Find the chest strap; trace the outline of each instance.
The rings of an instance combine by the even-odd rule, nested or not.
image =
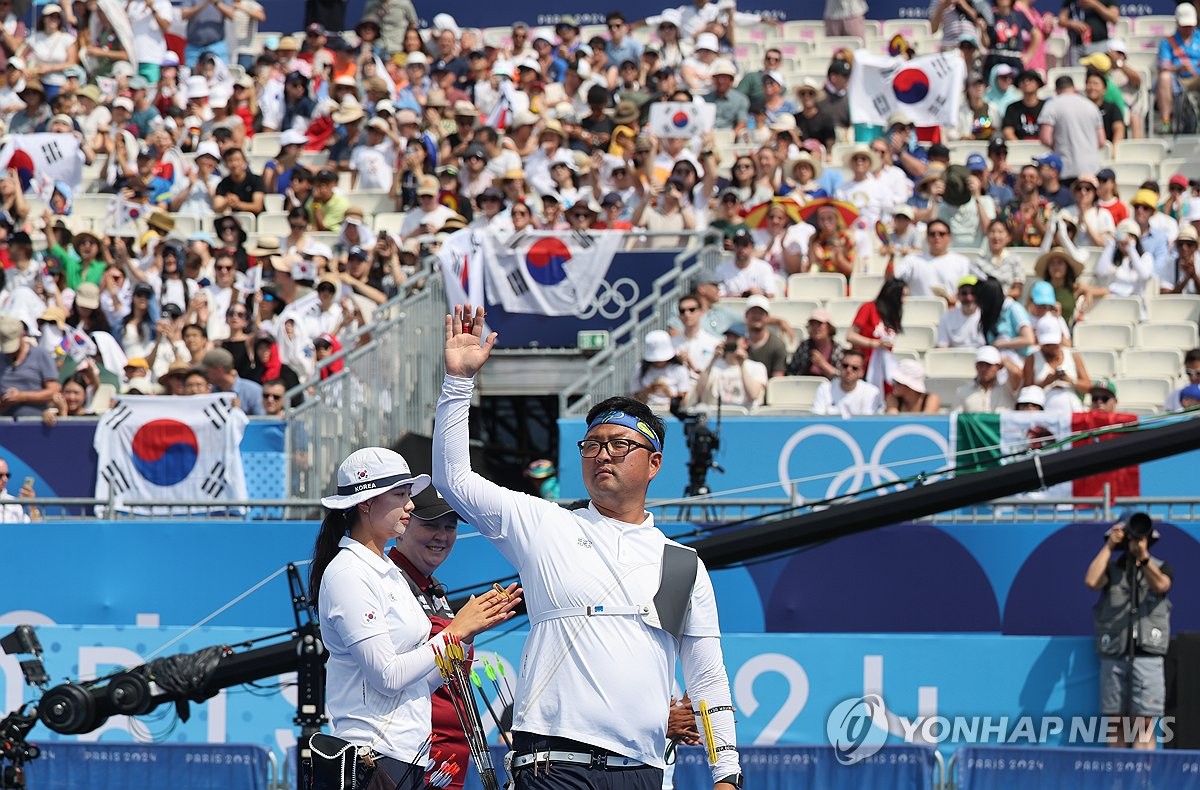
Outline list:
[[[553,609],[538,613],[529,613],[529,619],[532,626],[550,620],[571,617],[622,616],[633,616],[644,617],[650,613],[651,607],[647,605],[602,605],[577,606]]]

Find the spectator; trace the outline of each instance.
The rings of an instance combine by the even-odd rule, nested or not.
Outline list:
[[[988,279],[979,281],[974,287],[973,291],[980,310],[979,328],[985,343],[1001,351],[1007,364],[1012,365],[1014,372],[1018,372],[1026,354],[1035,342],[1033,326],[1028,313],[1018,302],[1005,295],[998,281]]]
[[[1153,256],[1143,248],[1142,232],[1136,221],[1127,220],[1117,228],[1115,238],[1104,247],[1097,261],[1094,273],[1094,284],[1088,287],[1089,298],[1094,301],[1105,296],[1136,297],[1143,299],[1147,296],[1146,289],[1150,280],[1155,274],[1155,262]]]
[[[182,331],[181,336],[188,355],[188,361],[194,366],[198,366],[202,361],[204,357],[213,347],[209,341],[206,329],[203,325],[195,323],[185,325]]]
[[[1003,206],[1015,198],[1015,186],[1016,176],[1011,171],[1008,162],[1008,146],[1001,132],[997,132],[991,139],[988,146],[987,153],[991,166],[988,173],[988,194],[996,200],[998,206]]]
[[[232,392],[236,397],[240,408],[249,416],[263,415],[264,411],[261,384],[240,377],[235,369],[233,356],[227,349],[217,348],[206,353],[201,361],[201,368],[215,392]]]
[[[1044,407],[1047,411],[1064,412],[1082,412],[1082,396],[1090,391],[1092,383],[1082,359],[1077,352],[1063,347],[1061,329],[1055,316],[1049,315],[1039,319],[1036,329],[1038,350],[1025,359],[1024,386],[1041,386],[1045,395]]]
[[[11,477],[10,468],[7,460],[0,456],[0,502],[4,503],[0,508],[0,523],[28,523],[32,521],[40,520],[40,511],[35,505],[26,506],[15,503],[20,500],[27,500],[35,498],[36,494],[31,483],[32,477],[23,483],[17,497],[13,497],[7,489]]]
[[[997,212],[995,201],[985,193],[982,156],[976,155],[979,173],[972,173],[956,166],[949,167],[944,175],[941,188],[936,185],[931,194],[940,199],[937,203],[936,217],[945,222],[951,231],[950,246],[965,248],[981,248],[985,241],[987,227]]]
[[[749,358],[748,348],[743,328],[734,326],[725,330],[723,342],[718,346],[709,364],[700,375],[693,390],[695,403],[713,406],[720,405],[751,408],[762,403],[765,394],[768,374],[764,365]]]
[[[979,325],[980,314],[974,293],[974,289],[980,279],[973,275],[969,275],[959,281],[957,291],[957,304],[942,314],[939,323],[936,344],[938,348],[978,348],[984,345]]]
[[[839,415],[845,418],[858,415],[871,415],[880,414],[884,407],[883,397],[879,388],[863,379],[866,363],[861,351],[853,348],[844,352],[839,367],[838,378],[820,383],[814,395],[813,413],[819,415]]]
[[[809,201],[828,197],[827,191],[818,180],[822,175],[822,167],[820,161],[812,156],[808,151],[802,151],[798,156],[788,162],[788,170],[792,180],[786,185],[790,188],[787,194],[797,198]]]
[[[1112,239],[1116,226],[1111,214],[1097,203],[1099,183],[1096,177],[1089,172],[1078,175],[1071,189],[1075,204],[1064,209],[1059,217],[1077,227],[1072,240],[1077,246],[1104,246]]]
[[[49,407],[54,396],[60,389],[56,367],[49,351],[31,342],[26,336],[25,327],[22,321],[10,315],[0,315],[0,417],[42,417],[43,411]]]
[[[1045,83],[1040,73],[1031,69],[1027,69],[1018,75],[1017,86],[1021,93],[1021,100],[1012,102],[1004,112],[1002,124],[1003,137],[1007,140],[1038,140],[1040,135],[1040,119],[1045,103],[1039,96],[1039,92]]]
[[[1083,271],[1083,264],[1062,247],[1055,247],[1039,258],[1035,266],[1035,276],[1038,282],[1045,282],[1052,287],[1054,298],[1053,304],[1057,304],[1059,315],[1070,325],[1075,319],[1077,300],[1083,293],[1082,287],[1078,280]]]
[[[904,111],[896,111],[888,118],[886,139],[890,152],[891,163],[900,168],[914,181],[921,179],[926,173],[930,160],[929,154],[917,141],[914,124]]]
[[[653,330],[644,337],[642,361],[632,379],[631,391],[634,398],[657,410],[664,410],[670,407],[672,400],[676,398],[686,398],[692,386],[692,381],[687,368],[676,359],[676,353],[668,332],[661,330]]]
[[[959,388],[956,393],[954,410],[971,413],[994,413],[1011,410],[1016,406],[1013,388],[1000,381],[999,375],[1003,366],[1000,352],[992,346],[983,346],[977,349],[975,365],[976,375],[974,381]],[[1013,377],[1008,381],[1019,382],[1019,378]]]
[[[453,210],[437,201],[439,188],[436,176],[426,175],[419,178],[416,192],[418,203],[417,208],[409,212],[402,223],[400,233],[402,240],[419,235],[431,235],[439,231],[449,218],[456,214]]]
[[[1061,309],[1055,297],[1054,287],[1049,282],[1039,281],[1034,285],[1030,295],[1028,311],[1031,319],[1034,323],[1046,315],[1052,315],[1058,319],[1063,336],[1063,344],[1072,347],[1070,327],[1061,315]]]
[[[1039,117],[1039,141],[1062,159],[1059,176],[1071,183],[1081,172],[1093,173],[1100,169],[1100,151],[1105,148],[1107,141],[1101,112],[1094,103],[1077,92],[1071,76],[1060,76],[1055,83],[1056,96],[1046,103]]]
[[[891,352],[896,338],[903,330],[903,302],[908,293],[908,284],[902,279],[889,279],[882,286],[874,301],[862,305],[856,314],[847,335],[847,340],[862,358],[862,374],[881,391],[889,377],[888,372],[894,367],[895,359]]]
[[[730,60],[720,59],[715,61],[711,69],[712,90],[703,96],[706,102],[715,105],[716,109],[714,128],[731,130],[736,138],[745,133],[750,107],[750,101],[744,94],[733,89],[733,81],[736,75],[736,69]]]
[[[937,414],[941,409],[941,399],[937,394],[928,392],[924,367],[917,360],[905,359],[898,362],[892,375],[892,389],[885,399],[885,413],[890,414],[912,413],[925,414]]]
[[[644,48],[641,43],[629,36],[629,27],[626,17],[619,11],[613,11],[606,16],[606,25],[609,32],[609,39],[606,45],[606,51],[609,62],[619,65],[625,61],[632,61],[636,63],[640,61]]]
[[[814,231],[813,226],[807,222],[796,222],[792,213],[796,209],[791,199],[772,198],[765,214],[765,222],[758,228],[750,230],[761,258],[769,264],[776,275],[785,276],[803,271],[807,257],[808,243]]]
[[[813,215],[815,231],[811,233],[807,248],[807,254],[801,257],[793,253],[793,257],[800,257],[800,272],[812,271],[844,274],[848,279],[854,272],[857,248],[856,236],[847,228],[839,208],[830,204],[829,198],[819,198],[807,205],[818,205]],[[801,239],[796,239],[794,246],[799,246]],[[792,273],[790,266],[787,273]]]
[[[1089,393],[1090,399],[1090,410],[1108,413],[1114,413],[1118,411],[1117,387],[1111,378],[1093,380]]]
[[[1061,175],[1064,168],[1063,159],[1056,153],[1046,153],[1034,159],[1038,166],[1038,174],[1040,181],[1039,194],[1049,204],[1061,209],[1074,204],[1074,198],[1068,187],[1063,184]]]
[[[1195,228],[1189,225],[1181,228],[1176,239],[1174,252],[1172,259],[1174,266],[1174,277],[1170,280],[1160,282],[1161,293],[1192,294],[1200,293],[1200,278],[1197,274],[1200,262],[1200,256],[1197,252],[1198,241],[1200,237]]]
[[[940,218],[928,223],[926,230],[928,252],[908,255],[893,267],[893,276],[906,282],[914,296],[937,296],[946,300],[950,306],[954,306],[957,283],[970,272],[970,263],[966,257],[950,250],[951,242],[951,230],[949,224]]]
[[[1188,188],[1188,181],[1186,176],[1177,173],[1171,176],[1168,182],[1168,197],[1160,203],[1159,210],[1163,215],[1169,217],[1177,222],[1184,222],[1188,203],[1186,196]]]
[[[267,380],[262,383],[262,396],[265,416],[281,418],[285,416],[286,405],[285,401],[286,387],[283,381],[277,378]]]
[[[835,128],[839,130],[846,130],[850,128],[850,122],[848,92],[849,80],[852,68],[846,60],[839,58],[834,58],[827,69],[827,79],[822,91],[822,95],[819,100],[821,106],[820,110],[831,120]]]
[[[1012,241],[1012,235],[1005,221],[1000,218],[994,218],[988,223],[986,247],[982,254],[971,262],[971,273],[982,279],[990,278],[998,280],[1007,295],[1020,301],[1024,288],[1024,273],[1021,261],[1009,248]]]
[[[621,218],[625,205],[619,192],[608,192],[599,203],[603,214],[603,219],[596,221],[592,227],[598,230],[621,230],[628,231],[632,230],[632,224],[628,221]]]
[[[211,385],[204,371],[200,369],[194,369],[184,377],[184,395],[193,395],[210,394],[213,390]]]
[[[855,36],[861,38],[865,38],[865,18],[868,8],[866,0],[826,0],[823,17],[825,36]]]
[[[836,374],[844,352],[843,346],[836,341],[836,328],[833,324],[831,315],[823,308],[815,309],[807,322],[807,337],[799,345],[788,361],[786,375],[791,376],[803,375],[822,376],[831,380]]]
[[[233,211],[246,211],[257,215],[263,212],[265,188],[261,177],[250,171],[245,153],[240,148],[232,147],[224,151],[223,160],[230,174],[220,181],[212,198],[214,210],[218,212]]]
[[[666,185],[653,187],[645,193],[632,219],[632,224],[651,233],[687,232],[696,228],[696,221],[691,208],[684,204],[686,186],[681,179],[673,176],[667,180]],[[664,237],[657,240],[651,239],[649,246],[675,246],[677,242],[674,237]]]
[[[703,322],[704,314],[704,303],[697,294],[692,293],[680,298],[678,306],[678,312],[681,329],[672,339],[676,357],[690,372],[693,383],[708,365],[721,341],[719,334],[708,331]]]
[[[1196,36],[1197,20],[1197,10],[1194,4],[1185,2],[1176,6],[1175,15],[1177,30],[1170,36],[1161,41],[1158,48],[1158,77],[1156,89],[1156,103],[1160,120],[1160,132],[1166,134],[1172,131],[1172,109],[1176,96],[1185,91],[1200,91],[1200,36]],[[1178,131],[1195,133],[1195,129]]]
[[[956,2],[956,0],[933,0],[928,11],[932,33],[942,32],[941,50],[946,51],[960,47],[961,42],[983,35],[988,28],[994,24],[994,12],[990,5],[979,0],[970,0],[966,2]]]
[[[768,323],[772,322],[770,306],[770,301],[763,295],[752,295],[747,300],[745,314],[746,337],[750,359],[762,363],[767,369],[769,378],[779,377],[785,375],[787,364],[787,349],[783,340],[768,327]],[[778,319],[774,319],[775,326],[780,326],[782,322]],[[783,324],[784,328],[791,332],[790,326]]]
[[[770,71],[778,70],[782,64],[782,52],[777,48],[771,47],[765,51],[761,70],[747,72],[737,84],[736,90],[746,96],[750,105],[750,111],[756,115],[762,113],[764,97],[762,86],[763,75]],[[817,91],[820,87],[819,83],[812,92],[814,103]]]
[[[1065,0],[1058,16],[1059,26],[1068,32],[1070,45],[1065,64],[1071,66],[1078,64],[1085,56],[1098,52],[1104,52],[1108,49],[1109,25],[1116,25],[1120,15],[1120,11],[1115,0]],[[1094,167],[1088,169],[1094,171]]]
[[[1110,142],[1115,157],[1118,143],[1126,137],[1126,127],[1122,108],[1107,99],[1106,94],[1109,85],[1104,72],[1090,67],[1085,76],[1084,94],[1088,101],[1094,104],[1101,114],[1106,139]],[[1107,54],[1102,57],[1107,58]]]
[[[777,288],[776,277],[769,263],[754,256],[753,239],[750,232],[738,231],[733,237],[734,258],[721,263],[716,272],[716,276],[721,278],[720,292],[722,296],[748,296],[759,294],[772,298],[776,295]]]

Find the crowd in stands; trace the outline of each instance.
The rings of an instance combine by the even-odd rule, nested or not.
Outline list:
[[[552,28],[470,29],[441,13],[423,28],[409,0],[373,0],[351,30],[332,4],[308,3],[303,31],[258,34],[284,26],[253,0],[154,0],[133,4],[36,5],[26,20],[9,9],[1,36],[0,120],[8,136],[0,188],[1,415],[55,419],[104,411],[114,394],[178,395],[231,390],[248,413],[281,414],[284,390],[337,369],[322,363],[363,336],[378,306],[413,287],[447,235],[467,228],[507,238],[532,230],[715,234],[729,254],[713,279],[683,301],[674,334],[646,339],[646,361],[632,389],[657,406],[676,396],[750,406],[768,402],[774,377],[821,377],[811,407],[822,413],[927,412],[971,402],[1006,403],[983,373],[961,400],[930,392],[921,359],[903,356],[914,300],[938,302],[932,346],[972,350],[1016,398],[1018,383],[1087,396],[1093,381],[1070,333],[1107,302],[1134,299],[1143,318],[1158,294],[1197,294],[1196,229],[1200,227],[1200,181],[1154,172],[1123,198],[1111,158],[1144,133],[1151,101],[1191,90],[1200,56],[1193,6],[1183,3],[1159,51],[1160,80],[1146,86],[1114,35],[1115,7],[1104,0],[1069,0],[1056,22],[1017,2],[932,3],[926,42],[895,37],[878,48],[905,58],[929,43],[964,59],[968,72],[958,126],[919,128],[901,111],[882,128],[851,124],[848,91],[856,55],[851,47],[828,48],[817,72],[798,76],[786,65],[787,24],[704,0],[637,19],[614,10],[599,29],[566,15]],[[713,125],[682,137],[652,133],[653,107],[662,102],[714,107]],[[819,305],[805,321],[778,316],[780,302],[807,300],[832,275],[842,297],[863,302],[844,322]],[[865,3],[829,3],[825,34],[866,36]],[[1082,80],[1063,74],[1047,87],[1047,38],[1063,31],[1071,38],[1062,63],[1087,68]],[[743,50],[749,30],[765,32],[760,63]],[[1039,144],[1037,158],[1008,157]],[[742,299],[731,317],[720,303]]]

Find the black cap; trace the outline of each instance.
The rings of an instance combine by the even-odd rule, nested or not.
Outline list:
[[[988,151],[991,152],[1008,151],[1008,147],[1004,137],[996,136],[991,139],[988,146]]]
[[[348,258],[357,258],[366,260],[369,256],[366,250],[361,246],[355,245],[350,248],[347,255]]]
[[[504,203],[504,196],[500,189],[495,187],[489,186],[480,193],[477,199],[479,201],[490,199],[497,200]]]
[[[305,32],[308,34],[323,36],[327,35],[327,32],[324,26],[317,22],[313,22],[306,27]]]
[[[319,171],[315,177],[315,181],[319,183],[336,183],[338,180],[338,176],[336,172],[331,169],[326,168]]]
[[[464,160],[476,157],[487,161],[488,157],[486,150],[481,144],[475,143],[470,143],[464,151]]]
[[[172,320],[180,318],[184,313],[178,304],[170,302],[162,306],[161,312],[162,316]]]
[[[927,153],[929,158],[932,159],[936,158],[945,159],[949,158],[950,154],[948,147],[940,143],[934,143],[929,146]]]
[[[154,292],[154,288],[147,283],[141,282],[133,287],[132,294],[135,296],[152,296]]]
[[[746,228],[740,228],[733,234],[732,239],[733,244],[746,243],[753,243],[753,238],[751,232]]]
[[[9,240],[10,244],[32,244],[32,240],[29,234],[24,231],[16,231],[10,236]]]
[[[623,203],[623,201],[619,193],[615,192],[610,192],[604,195],[601,201],[601,206],[605,207],[617,205]]]
[[[412,498],[414,509],[411,515],[425,521],[430,521],[452,513],[461,520],[453,508],[436,490],[433,486],[429,485]]]
[[[1037,70],[1031,69],[1027,69],[1019,73],[1017,79],[1017,83],[1030,79],[1036,80],[1040,86],[1045,86],[1045,81],[1042,75]]]
[[[354,48],[350,43],[340,36],[333,36],[327,41],[326,48],[335,52],[350,52],[354,50]]]
[[[837,74],[837,75],[848,76],[851,74],[852,68],[848,62],[839,58],[832,61],[829,66],[827,72],[828,75]]]

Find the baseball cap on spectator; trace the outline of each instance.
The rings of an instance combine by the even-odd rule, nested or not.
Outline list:
[[[1116,181],[1115,173],[1111,168],[1102,168],[1096,175],[1097,181]]]
[[[437,196],[439,193],[439,185],[436,176],[428,175],[424,175],[419,178],[416,193],[419,196]]]
[[[786,90],[786,83],[781,72],[772,70],[772,71],[763,72],[762,79],[770,79],[781,87],[781,89]],[[703,34],[706,35],[714,35],[712,34]]]
[[[977,349],[975,359],[976,364],[983,363],[991,365],[998,365],[1002,363],[1000,352],[994,346],[986,345]]]
[[[369,257],[369,253],[361,246],[355,245],[350,248],[347,254],[348,259],[352,259],[356,258],[361,260],[365,260]]]
[[[744,244],[753,244],[753,239],[749,230],[745,228],[739,228],[733,235],[732,242],[736,247]]]
[[[454,231],[464,229],[468,224],[466,218],[461,215],[456,213],[448,217],[443,223],[439,235],[447,235]]]
[[[421,52],[412,52],[407,55],[405,62],[405,66],[423,66],[427,67],[429,63],[427,56]]]
[[[355,48],[347,41],[339,35],[335,35],[330,37],[326,44],[326,48],[334,52],[352,52]]]
[[[486,161],[488,157],[487,156],[486,150],[480,143],[470,143],[464,151],[463,157],[464,161],[473,158],[477,158]]]
[[[715,34],[707,32],[699,34],[696,38],[695,51],[706,50],[716,53],[719,52],[719,42]]]
[[[619,193],[614,191],[615,192],[609,192],[603,196],[600,205],[605,208],[623,204],[623,201]]]
[[[318,183],[336,183],[338,180],[338,176],[336,172],[328,168],[323,168],[314,175],[314,181]]]
[[[848,62],[839,58],[832,60],[827,70],[827,75],[833,75],[848,76],[851,74],[852,68]]]
[[[1179,230],[1176,239],[1176,243],[1183,242],[1189,242],[1196,243],[1200,242],[1200,234],[1194,226],[1189,224],[1184,224]]]
[[[435,174],[440,178],[457,178],[459,174],[459,170],[457,166],[450,164],[440,166],[435,170]]]
[[[122,96],[117,98],[113,101],[111,106],[113,110],[121,109],[131,113],[134,111],[134,105],[131,99]]]
[[[770,316],[771,311],[771,306],[768,298],[760,294],[754,294],[747,298],[745,305],[745,312],[755,308],[761,309]]]
[[[1089,390],[1089,394],[1094,395],[1098,394],[1105,395],[1117,396],[1117,387],[1114,381],[1110,378],[1102,378],[1098,379],[1093,379],[1092,385]]]
[[[1195,384],[1191,384],[1179,391],[1180,401],[1189,400],[1195,402],[1200,402],[1200,385]],[[1197,404],[1194,403],[1190,404],[1182,404],[1186,407]]]
[[[967,169],[972,172],[987,171],[987,162],[984,156],[978,153],[972,153],[967,157],[966,164]]]
[[[10,68],[19,71],[24,71],[27,67],[24,59],[18,56],[9,57],[6,67],[6,69]]]
[[[660,13],[659,18],[659,26],[668,24],[677,27],[682,26],[682,14],[678,8],[667,8]]]
[[[1056,345],[1061,343],[1062,339],[1062,329],[1060,321],[1058,317],[1051,314],[1047,314],[1038,319],[1035,326],[1035,333],[1038,344],[1043,345]]]
[[[19,350],[25,331],[24,323],[11,315],[0,316],[0,353],[13,354]]]
[[[886,128],[890,129],[896,127],[902,127],[907,128],[913,126],[913,122],[910,116],[902,110],[898,110],[891,113],[888,118],[886,124]]]
[[[388,133],[390,127],[386,120],[382,118],[376,117],[370,120],[367,124],[367,131],[371,130],[378,131],[384,134]]]
[[[1022,388],[1019,392],[1016,401],[1016,405],[1029,404],[1044,408],[1045,404],[1045,392],[1040,386],[1028,386]]]
[[[1149,207],[1157,211],[1157,196],[1155,192],[1146,188],[1141,188],[1136,191],[1130,202],[1131,207],[1142,205]]]
[[[1176,6],[1175,15],[1177,25],[1181,27],[1193,27],[1197,26],[1197,11],[1195,6],[1189,3],[1181,3]]]
[[[98,309],[100,305],[100,290],[97,284],[90,282],[85,282],[80,284],[76,290],[74,304],[77,306],[92,309]]]
[[[134,370],[150,371],[150,366],[146,358],[139,357],[128,358],[124,366],[127,371]]]
[[[1033,304],[1039,306],[1055,306],[1057,299],[1053,285],[1047,281],[1043,280],[1034,284],[1031,290],[1030,299]]]
[[[1186,190],[1189,186],[1187,177],[1178,173],[1171,176],[1168,182],[1168,187],[1177,186]]]
[[[327,32],[324,26],[318,22],[311,22],[305,29],[306,35],[321,36],[327,36]]]
[[[554,32],[548,28],[544,27],[539,27],[534,29],[529,37],[530,41],[535,44],[539,41],[544,41],[553,45],[554,43]]]
[[[1057,172],[1061,173],[1063,167],[1063,163],[1061,158],[1057,153],[1049,152],[1038,156],[1034,157],[1032,161],[1039,165],[1049,166]]]
[[[489,186],[480,193],[477,199],[480,202],[487,200],[496,200],[502,203],[504,202],[504,196],[500,189],[493,186]]]
[[[357,90],[358,86],[356,79],[352,76],[348,75],[343,75],[336,78],[333,83],[335,86],[351,88]]]
[[[133,287],[132,294],[134,296],[141,296],[152,297],[154,294],[154,288],[148,283],[140,282]]]
[[[1076,178],[1075,185],[1081,184],[1087,184],[1093,187],[1093,189],[1098,189],[1098,180],[1096,176],[1090,173],[1081,173]]]
[[[417,115],[413,110],[406,108],[401,108],[395,112],[395,120],[398,127],[402,127],[412,125],[419,125],[419,120]]]

